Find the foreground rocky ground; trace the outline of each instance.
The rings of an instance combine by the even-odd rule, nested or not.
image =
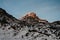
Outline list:
[[[36,15],[34,12],[29,13],[20,19],[17,19],[11,15],[7,13],[4,9],[0,8],[0,40],[60,40],[60,21],[55,21],[51,23],[46,20],[42,19],[41,19],[37,16]]]

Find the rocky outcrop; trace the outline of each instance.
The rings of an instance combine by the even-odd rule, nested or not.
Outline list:
[[[22,19],[26,19],[31,18],[39,22],[49,22],[47,20],[41,19],[36,15],[37,14],[33,12],[29,12],[23,17],[22,18]]]
[[[27,13],[27,15],[26,15],[20,19],[17,19],[11,15],[7,13],[4,9],[0,8],[0,34],[3,36],[0,36],[0,39],[3,40],[60,40],[60,21],[55,21],[51,23],[46,20],[40,18],[35,14],[37,13],[31,12]]]

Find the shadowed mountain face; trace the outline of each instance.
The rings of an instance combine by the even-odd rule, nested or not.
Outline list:
[[[20,19],[17,19],[11,15],[7,13],[4,9],[0,8],[0,34],[3,36],[0,36],[0,39],[2,40],[60,40],[60,21],[55,21],[51,23],[50,23],[46,20],[40,18],[35,14],[37,13],[31,12],[28,13]],[[11,39],[9,39],[9,38],[10,38]]]
[[[14,30],[22,26],[19,25],[22,25],[22,22],[24,25],[24,22],[20,20],[17,19],[11,15],[7,13],[4,9],[0,8],[0,27],[4,29],[6,29],[4,28],[9,26],[9,28],[7,29],[13,28]]]

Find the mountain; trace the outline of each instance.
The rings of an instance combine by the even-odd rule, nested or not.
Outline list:
[[[7,27],[8,25],[11,26],[15,25],[15,24],[20,22],[14,17],[6,12],[4,9],[0,8],[0,22],[1,26],[0,27],[2,27],[4,29],[2,26]]]
[[[28,13],[23,17],[19,20],[25,21],[29,24],[34,25],[38,23],[42,23],[47,24],[49,22],[47,20],[41,19],[35,14],[37,13],[31,12]]]
[[[22,19],[26,19],[24,20],[29,19],[33,19],[38,22],[49,22],[46,20],[41,19],[35,14],[37,13],[31,12],[27,13]]]
[[[25,21],[22,21],[17,19],[11,15],[7,13],[4,9],[0,8],[0,28],[2,28],[4,30],[9,30],[13,29],[15,32],[17,30],[18,32],[21,28],[21,27],[25,26],[26,22],[25,24]]]
[[[17,19],[5,11],[4,9],[0,8],[0,40],[60,40],[60,21],[56,21],[52,22],[51,23],[46,20],[40,18],[35,14],[37,13],[32,12],[28,12],[26,15],[19,19]]]

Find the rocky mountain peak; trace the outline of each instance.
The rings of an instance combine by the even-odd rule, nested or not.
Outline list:
[[[26,15],[26,17],[29,17],[36,18],[36,13],[32,12],[28,12]]]
[[[22,19],[19,20],[19,19],[17,19],[11,15],[7,13],[4,9],[0,8],[0,40],[60,40],[60,21],[54,21],[54,22],[50,23],[47,20],[45,20],[38,17],[36,14],[36,13],[32,12],[27,13],[25,16],[22,17]],[[5,30],[2,30],[2,29],[5,29]],[[7,30],[7,31],[6,31]]]
[[[41,22],[44,23],[48,23],[48,21],[40,18],[36,15],[37,14],[33,12],[29,12],[24,16],[23,16],[21,20],[23,21],[27,21],[25,22],[32,24]]]

